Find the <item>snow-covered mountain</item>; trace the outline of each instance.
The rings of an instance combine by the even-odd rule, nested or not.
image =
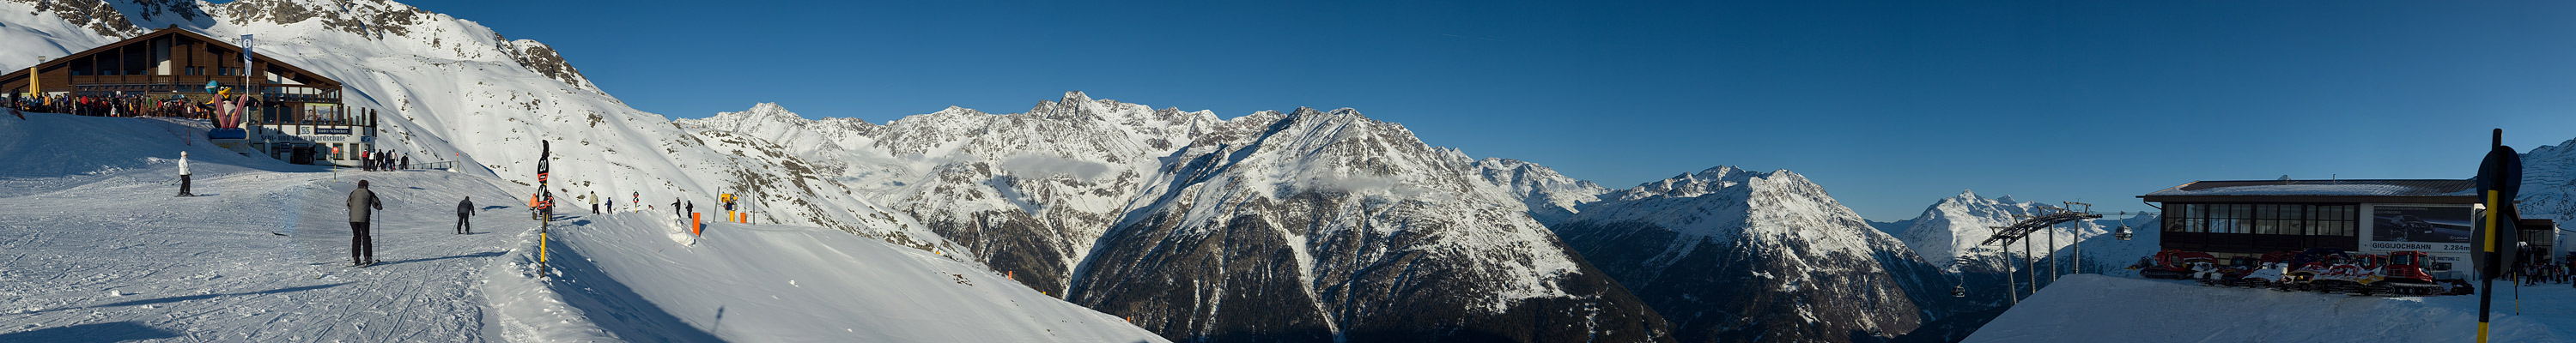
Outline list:
[[[1678,338],[1685,341],[1870,341],[1908,333],[1927,320],[1957,310],[1946,296],[1947,278],[1892,237],[1876,230],[1805,177],[1785,170],[1763,173],[1722,166],[1609,193],[1553,228],[1574,248],[1651,304],[1676,326]]]
[[[2557,145],[2546,145],[2523,150],[2524,178],[2515,203],[2525,218],[2551,219],[2559,222],[2561,227],[2576,227],[2568,223],[2576,221],[2576,138]],[[2561,232],[2553,246],[2556,251],[2552,255],[2563,256],[2571,250],[2571,243],[2576,243],[2576,234]]]
[[[1482,181],[1489,184],[1489,188],[1504,190],[1509,195],[1520,200],[1534,219],[1544,223],[1560,222],[1574,215],[1578,207],[1583,204],[1599,201],[1601,196],[1612,191],[1589,181],[1574,179],[1545,166],[1514,159],[1488,158],[1476,162]]]
[[[1570,251],[1526,212],[1519,200],[1481,189],[1478,163],[1457,150],[1427,146],[1401,125],[1373,120],[1347,108],[1328,112],[1302,108],[1289,113],[1265,112],[1226,121],[1170,159],[1100,245],[1078,273],[1069,300],[1115,314],[1136,314],[1139,324],[1172,337],[1305,340],[1414,341],[1438,340],[1663,341],[1669,333],[1654,311]]]
[[[2043,206],[2056,207],[2038,202],[2017,202],[2009,196],[1990,199],[1979,196],[1972,191],[1964,191],[1956,196],[1942,199],[1930,206],[1918,217],[1908,220],[1911,224],[1898,238],[1929,263],[1949,271],[1987,272],[1998,270],[2008,260],[2018,262],[2019,249],[2008,255],[2001,247],[1979,245],[1998,231],[1994,227],[2009,226],[2024,219],[2016,216],[2041,216]],[[2032,241],[2031,251],[2044,252],[2075,244],[2079,238],[2092,237],[2106,233],[2087,221],[2076,227],[2067,227],[2033,234],[2028,239]]]
[[[535,40],[509,40],[479,24],[389,1],[242,0],[220,4],[192,1],[0,1],[0,44],[29,48],[0,52],[0,63],[21,65],[173,25],[219,37],[255,33],[261,53],[349,84],[347,103],[384,112],[381,147],[429,161],[457,160],[514,181],[532,173],[538,140],[553,142],[554,192],[578,204],[593,192],[666,214],[673,199],[697,204],[697,212],[716,212],[715,193],[742,194],[755,221],[837,229],[982,265],[1047,294],[1135,320],[1165,337],[1189,339],[1243,337],[1358,339],[1457,338],[1663,340],[1671,331],[1657,313],[1567,248],[1539,221],[1569,218],[1608,190],[1520,160],[1473,160],[1454,150],[1429,147],[1399,125],[1371,120],[1352,110],[1269,112],[1222,120],[1210,113],[1153,108],[1071,93],[1022,113],[994,115],[960,107],[878,123],[854,119],[806,120],[772,103],[701,120],[673,121],[628,107],[591,84],[561,55]]]
[[[723,113],[706,119],[677,121],[698,136],[737,135],[775,142],[786,155],[800,157],[812,171],[850,185],[871,202],[889,204],[896,217],[917,218],[921,228],[955,243],[946,249],[959,251],[1048,294],[1063,294],[1073,270],[1137,192],[1143,189],[1149,175],[1200,128],[1218,123],[1212,113],[1151,108],[1109,100],[1093,100],[1081,92],[1069,92],[1059,101],[1046,101],[1025,113],[997,115],[953,107],[935,113],[910,116],[880,125],[850,118],[805,119],[774,104],[760,104],[748,111]]]
[[[734,133],[777,142],[789,154],[815,162],[813,169],[862,188],[866,196],[913,217],[996,270],[1009,271],[1021,283],[1124,317],[1173,339],[1269,338],[1295,340],[1403,340],[1446,337],[1560,340],[1591,336],[1659,340],[1665,329],[1654,313],[1598,272],[1591,271],[1527,214],[1510,186],[1489,182],[1490,167],[1514,163],[1525,173],[1555,173],[1517,161],[1475,161],[1454,150],[1430,147],[1399,125],[1371,120],[1352,110],[1264,112],[1222,121],[1206,111],[1159,110],[1073,92],[1020,114],[992,114],[957,108],[875,124],[848,118],[808,120],[771,103],[679,124],[701,135]]]
[[[2528,149],[2523,152],[2524,173],[2522,185],[2516,204],[2526,217],[2547,218],[2562,221],[2576,220],[2576,139],[2556,145],[2545,145]]]

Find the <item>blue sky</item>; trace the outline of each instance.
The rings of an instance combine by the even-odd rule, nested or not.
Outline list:
[[[486,1],[410,0],[409,4],[483,23],[508,36],[550,43],[604,89],[642,110],[692,119],[772,101],[811,117],[856,117],[879,122],[954,106],[1011,114],[1074,89],[1105,99],[1238,116],[1261,110],[1352,107],[1377,119],[1405,124],[1431,144],[1459,148],[1473,156],[1527,159],[1615,189],[1724,164],[1756,170],[1787,169],[1808,176],[1865,217],[1885,221],[1912,218],[1933,201],[1968,189],[2026,200],[2093,202],[2106,210],[2145,210],[2133,196],[2194,180],[2298,178],[2468,178],[2493,128],[2507,128],[2507,143],[2524,149],[2576,139],[2576,19],[2576,2],[2306,1],[1842,2],[1173,2],[533,1],[496,5]]]

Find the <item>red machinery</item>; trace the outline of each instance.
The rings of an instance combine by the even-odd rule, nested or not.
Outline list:
[[[2363,295],[2446,295],[2470,294],[2473,290],[2460,280],[2437,280],[2423,269],[2432,257],[2422,251],[2399,251],[2384,255],[2347,253],[2338,249],[2319,248],[2300,252],[2283,251],[2266,254],[2258,260],[2251,258],[2237,258],[2232,265],[2218,266],[2218,259],[2204,253],[2170,250],[2159,252],[2154,258],[2157,265],[2141,268],[2141,275],[2149,278],[2198,279],[2202,285],[2250,287]]]
[[[2139,267],[2140,275],[2148,278],[2185,279],[2195,272],[2192,268],[2193,263],[2200,262],[2214,263],[2217,259],[2212,255],[2206,253],[2167,249],[2159,252],[2148,261],[2143,261]]]

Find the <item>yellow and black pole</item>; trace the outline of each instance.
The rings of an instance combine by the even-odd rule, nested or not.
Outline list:
[[[2488,342],[2491,304],[2494,292],[2493,280],[2511,270],[2516,256],[2518,211],[2512,202],[2518,192],[2522,171],[2520,155],[2511,148],[2501,144],[2502,129],[2494,129],[2490,152],[2481,163],[2475,180],[2477,193],[2485,207],[2483,219],[2477,223],[2472,244],[2473,269],[2481,281],[2478,322],[2476,342]]]
[[[540,213],[540,239],[537,243],[540,249],[539,258],[539,277],[545,277],[549,275],[547,247],[549,241],[552,201],[550,195],[545,188],[550,174],[549,156],[550,152],[550,141],[540,140],[541,150],[537,165],[537,170],[539,199],[548,210]]]
[[[2482,242],[2486,243],[2478,254],[2493,256],[2496,252],[2495,235],[2499,214],[2498,202],[2500,191],[2494,190],[2486,190],[2484,195],[2487,212],[2484,219],[2483,227],[2487,228],[2478,239]],[[2480,308],[2475,342],[2483,343],[2487,341],[2489,333],[2489,306],[2493,296],[2492,276],[2481,275]],[[2492,268],[2484,266],[2480,269]],[[2493,261],[2492,256],[2487,260]]]

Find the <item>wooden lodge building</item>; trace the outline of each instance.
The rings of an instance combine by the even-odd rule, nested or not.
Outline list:
[[[2224,260],[2236,257],[2257,257],[2267,252],[2327,248],[2370,254],[2384,254],[2397,251],[2423,251],[2433,258],[2426,271],[2443,280],[2468,278],[2471,227],[2486,212],[2474,190],[2474,180],[2325,180],[2197,181],[2138,196],[2145,202],[2162,203],[2160,248],[2209,253]],[[2544,240],[2533,245],[2544,252],[2556,248],[2546,245],[2555,238],[2555,223],[2545,219],[2520,220],[2524,236]]]
[[[217,128],[208,134],[214,143],[247,155],[257,153],[293,163],[356,166],[360,151],[371,150],[376,120],[373,110],[350,108],[342,103],[343,83],[254,52],[245,65],[242,46],[174,26],[80,52],[42,61],[36,66],[14,69],[0,76],[0,90],[12,99],[38,99],[119,98],[149,101],[186,100],[191,104],[214,103],[213,88],[230,88],[232,93],[252,95],[238,128]]]

